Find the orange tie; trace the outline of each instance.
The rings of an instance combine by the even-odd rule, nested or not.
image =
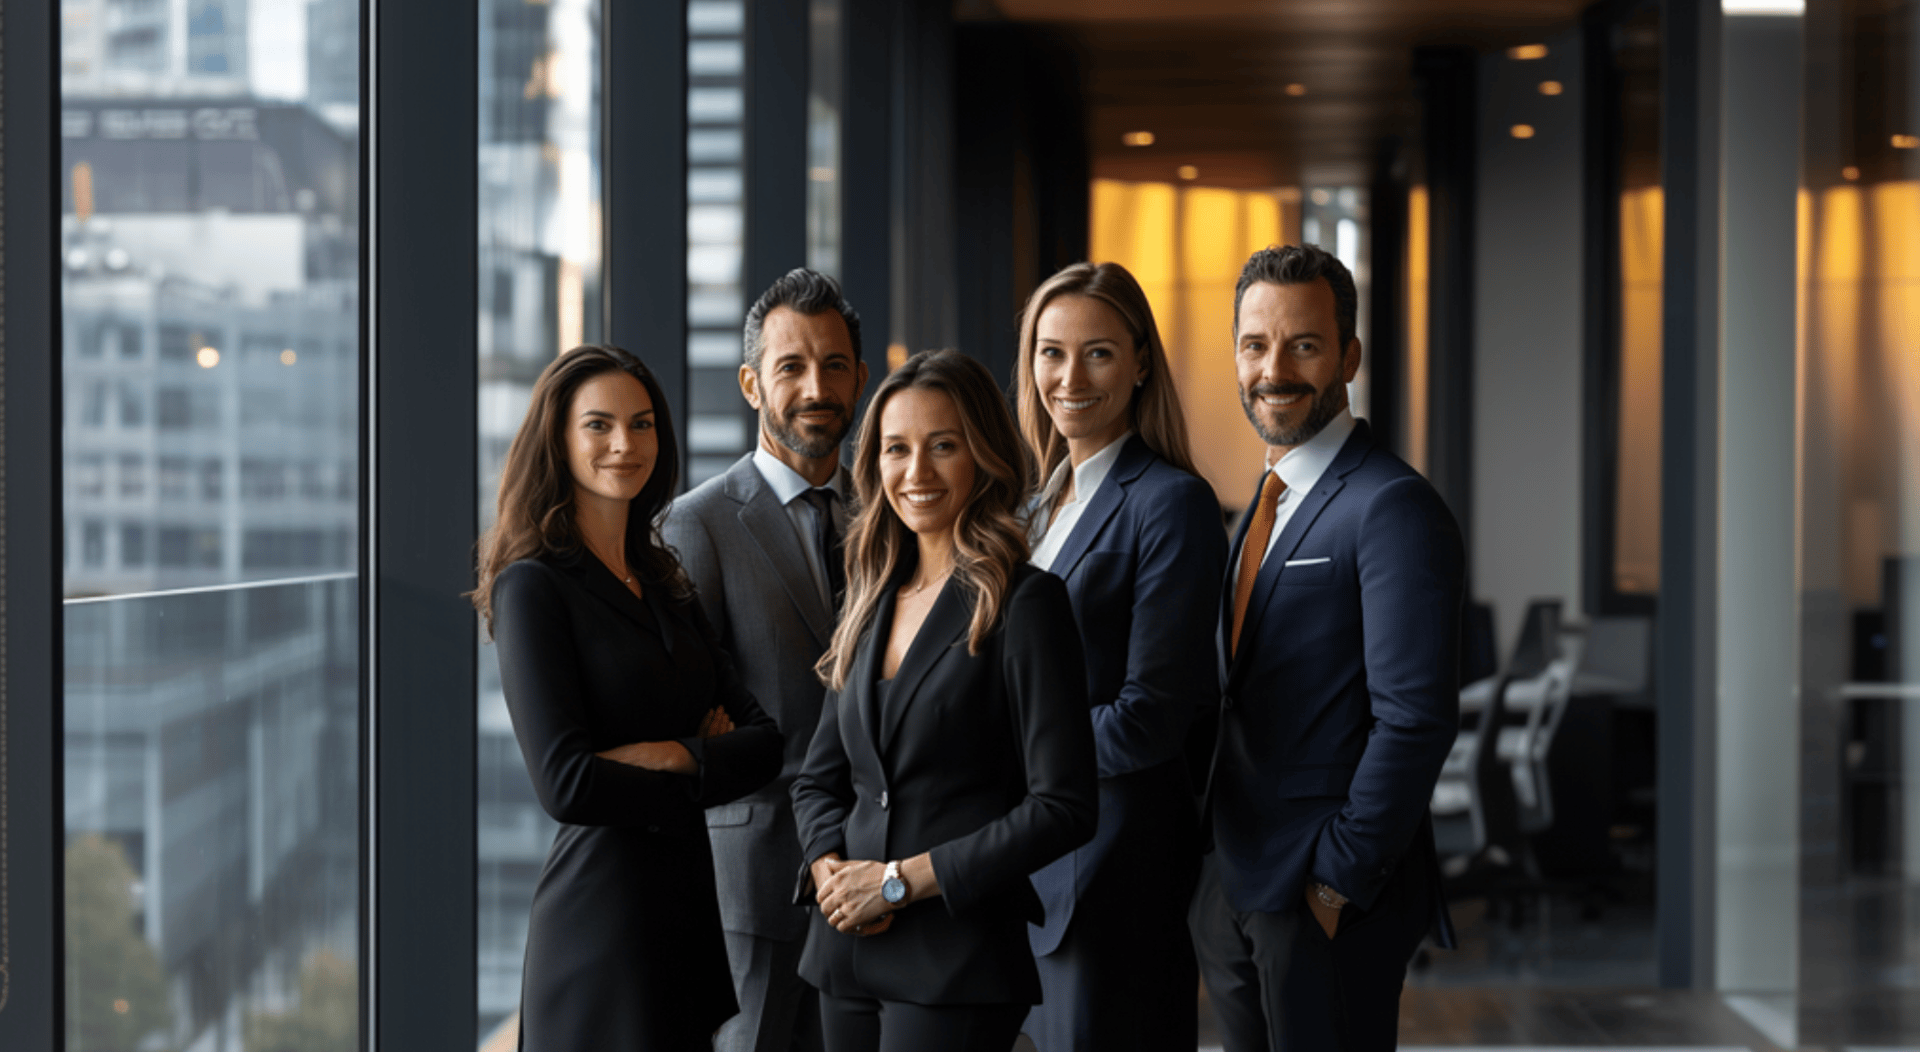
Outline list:
[[[1235,655],[1246,610],[1276,521],[1278,500],[1287,487],[1277,473],[1269,470],[1263,482],[1246,536],[1236,579],[1229,656]]]

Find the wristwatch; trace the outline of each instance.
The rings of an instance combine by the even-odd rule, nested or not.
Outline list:
[[[1337,910],[1345,906],[1348,900],[1327,884],[1315,882],[1311,888],[1320,904]]]
[[[901,864],[898,860],[888,862],[885,868],[881,892],[883,899],[891,905],[897,906],[905,903],[909,893],[908,887],[901,873]]]

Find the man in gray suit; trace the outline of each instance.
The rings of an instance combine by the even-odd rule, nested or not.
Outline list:
[[[800,267],[775,281],[746,314],[740,391],[759,416],[759,442],[753,452],[674,502],[663,531],[698,589],[698,598],[753,695],[778,724],[787,744],[781,775],[758,793],[707,812],[728,951],[741,1011],[718,1034],[719,1052],[785,1052],[822,1046],[816,992],[797,975],[808,911],[792,903],[793,877],[803,863],[788,791],[816,730],[825,691],[813,668],[831,639],[843,585],[841,550],[853,488],[838,456],[868,374],[859,354],[859,318],[831,278]]]

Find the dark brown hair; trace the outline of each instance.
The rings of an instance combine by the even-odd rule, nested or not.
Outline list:
[[[1051,421],[1032,373],[1037,349],[1037,323],[1046,306],[1059,296],[1078,295],[1095,299],[1114,310],[1127,330],[1144,367],[1142,383],[1131,399],[1129,410],[1132,427],[1157,455],[1182,470],[1198,476],[1191,458],[1184,415],[1148,299],[1134,277],[1118,263],[1079,263],[1068,266],[1041,284],[1029,298],[1022,314],[1016,363],[1017,402],[1021,431],[1038,462],[1038,483],[1044,486],[1052,471],[1067,454],[1067,442]]]
[[[572,556],[583,544],[574,517],[574,481],[569,464],[565,434],[566,417],[575,394],[586,381],[610,372],[623,372],[641,382],[651,401],[659,450],[647,482],[630,503],[625,542],[628,565],[647,586],[664,587],[678,599],[691,595],[691,586],[674,553],[659,539],[657,524],[678,488],[679,452],[669,405],[655,376],[638,357],[618,346],[591,344],[576,347],[551,361],[535,383],[527,412],[507,454],[500,477],[495,524],[479,539],[478,587],[469,595],[492,633],[491,591],[496,576],[515,561],[536,556]]]
[[[1315,245],[1271,246],[1254,253],[1244,266],[1235,289],[1233,331],[1238,332],[1238,312],[1245,293],[1254,283],[1265,282],[1281,285],[1310,284],[1318,280],[1326,281],[1334,297],[1340,354],[1344,357],[1357,334],[1357,289],[1350,271],[1336,256]]]
[[[1017,567],[1029,558],[1029,545],[1020,512],[1033,475],[1031,460],[1014,427],[1006,401],[987,368],[957,351],[939,350],[918,353],[882,380],[862,418],[852,469],[858,512],[850,526],[845,551],[848,587],[844,611],[829,648],[815,667],[823,682],[835,690],[844,688],[860,638],[871,624],[884,593],[917,544],[911,530],[897,517],[884,492],[879,464],[883,410],[894,395],[909,389],[936,390],[949,396],[959,414],[964,439],[975,464],[974,484],[954,524],[953,582],[970,592],[974,605],[969,636],[969,653],[975,653],[997,625]]]

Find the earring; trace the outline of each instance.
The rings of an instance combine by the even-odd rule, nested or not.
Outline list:
[[[1140,379],[1136,381],[1135,387],[1140,388],[1144,386],[1144,379]]]

